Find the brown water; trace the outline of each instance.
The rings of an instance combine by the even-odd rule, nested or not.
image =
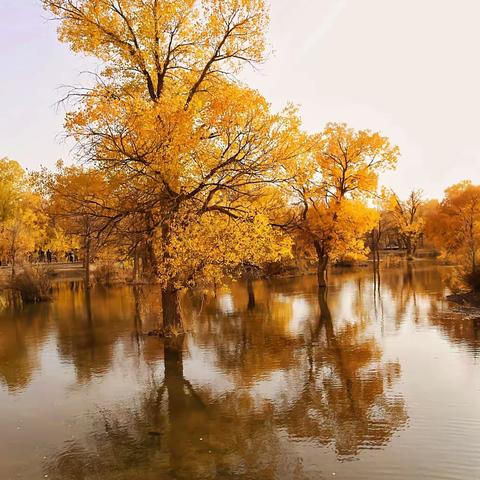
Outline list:
[[[444,298],[443,278],[449,269],[418,262],[412,268],[385,269],[377,286],[370,270],[335,272],[327,296],[318,295],[314,277],[255,282],[255,306],[249,305],[247,291],[241,282],[205,301],[193,293],[184,297],[183,308],[190,330],[188,336],[167,342],[141,334],[157,324],[159,311],[158,294],[153,290],[95,289],[88,300],[78,283],[58,284],[53,303],[13,310],[5,305],[0,314],[0,479],[235,479],[480,479],[480,322],[452,310]]]

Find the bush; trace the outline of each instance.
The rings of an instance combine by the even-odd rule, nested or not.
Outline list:
[[[476,271],[465,273],[463,276],[465,283],[475,292],[480,292],[480,270],[474,270]]]
[[[463,266],[455,268],[447,278],[446,281],[448,288],[455,294],[461,294],[465,293],[469,291],[476,292],[480,292],[480,271],[478,270],[472,271],[467,268]]]
[[[33,268],[29,266],[26,266],[21,273],[17,274],[11,281],[11,288],[19,292],[23,302],[28,303],[35,303],[52,300],[52,283],[50,270],[45,268]]]
[[[104,262],[96,265],[93,273],[96,284],[108,286],[119,283],[125,283],[125,276],[123,271],[118,268],[115,264],[108,262]]]

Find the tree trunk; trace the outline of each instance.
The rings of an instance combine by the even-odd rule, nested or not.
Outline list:
[[[414,254],[412,242],[411,238],[407,236],[405,240],[406,253],[408,262],[413,260],[413,254]]]
[[[163,326],[165,331],[182,332],[183,330],[183,326],[180,305],[179,290],[168,284],[162,291],[162,308]]]
[[[132,280],[133,284],[138,282],[139,272],[139,249],[137,244],[134,249],[133,260],[133,265]]]
[[[328,255],[324,254],[318,256],[317,270],[318,286],[321,287],[326,287],[327,285],[327,273],[328,259]]]
[[[143,269],[145,274],[152,279],[158,277],[158,260],[155,252],[154,243],[155,227],[153,215],[151,212],[147,212],[145,216],[146,231],[144,241],[144,258]]]
[[[251,267],[247,267],[246,273],[247,279],[248,304],[248,309],[253,309],[255,306],[255,295],[253,287],[253,272]]]
[[[321,245],[319,241],[315,240],[314,245],[317,255],[317,269],[318,287],[327,287],[327,273],[328,259],[329,261],[328,255],[324,250]]]
[[[12,256],[11,273],[11,278],[13,279],[15,277],[16,273],[16,256],[15,252]]]
[[[86,236],[85,243],[85,251],[84,262],[85,288],[88,289],[91,287],[90,265],[91,261],[90,256],[90,238]]]

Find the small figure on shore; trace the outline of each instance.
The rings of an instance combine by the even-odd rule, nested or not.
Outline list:
[[[49,263],[53,262],[52,261],[52,253],[50,249],[47,249],[46,254],[48,264]]]
[[[45,262],[45,251],[40,247],[38,251],[38,261],[41,263]]]

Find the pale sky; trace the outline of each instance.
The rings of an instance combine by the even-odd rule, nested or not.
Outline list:
[[[321,130],[327,121],[344,121],[356,128],[367,128],[380,131],[400,147],[402,153],[397,170],[382,177],[382,182],[404,196],[412,187],[422,188],[428,197],[440,197],[445,187],[466,178],[480,184],[480,151],[477,146],[480,130],[480,65],[479,58],[480,36],[480,0],[271,0],[271,24],[268,36],[273,52],[267,64],[245,74],[249,84],[260,90],[277,110],[290,101],[299,105],[305,128],[312,132]],[[73,54],[56,40],[55,23],[48,21],[37,0],[0,0],[0,51],[2,67],[0,97],[0,157],[7,156],[32,169],[44,165],[53,165],[58,158],[69,160],[69,146],[61,141],[64,112],[55,110],[54,104],[61,96],[60,85],[82,83],[81,72],[92,67],[87,60]]]

